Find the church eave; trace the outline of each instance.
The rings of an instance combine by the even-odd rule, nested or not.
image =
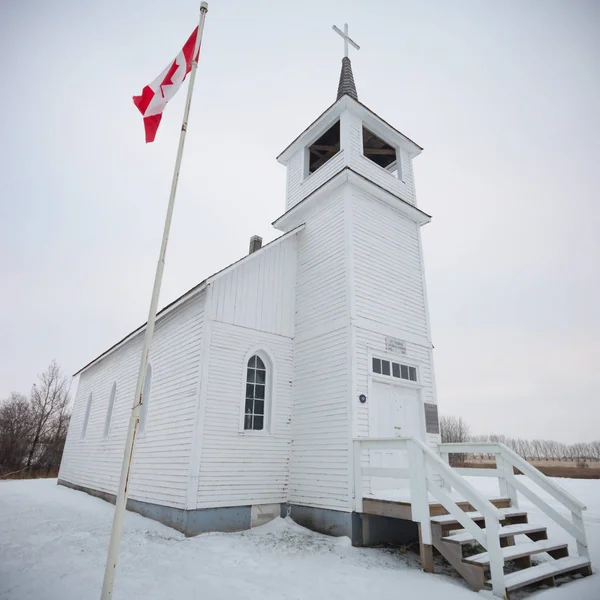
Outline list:
[[[147,322],[145,322],[98,356],[76,372],[71,376],[75,377],[119,348],[145,330]],[[181,304],[193,296],[200,292],[206,287],[208,280],[206,279],[201,282],[161,309],[157,314],[157,321]]]
[[[299,224],[298,226],[281,235],[254,252],[241,258],[213,274],[190,289],[160,310],[157,314],[157,322],[173,310],[202,291],[215,280],[235,268],[239,267],[263,253],[268,248],[275,244],[280,242],[297,233],[303,228],[303,224]],[[77,376],[90,367],[106,357],[145,330],[147,323],[144,323],[123,338],[73,374],[73,377]]]
[[[273,222],[273,227],[282,231],[290,226],[295,227],[297,223],[304,220],[306,212],[310,210],[319,199],[327,196],[334,190],[348,181],[371,192],[377,190],[382,200],[391,206],[399,210],[409,218],[422,225],[429,223],[433,217],[420,209],[357,172],[350,167],[345,166],[337,173]]]
[[[345,105],[345,96],[331,105],[322,113],[276,157],[277,161],[285,165],[287,162],[300,146],[305,144],[306,140],[313,132],[317,125],[328,119],[333,122],[341,113]]]
[[[365,111],[371,117],[375,119],[382,125],[388,128],[407,146],[412,156],[419,155],[423,148],[407,136],[403,134],[366,106],[356,99],[352,98],[348,95],[345,95],[331,105],[318,117],[277,156],[277,161],[282,164],[286,165],[290,158],[301,148],[308,145],[312,137],[316,135],[329,122],[333,123],[340,116],[344,109],[348,109],[360,115],[360,111]]]

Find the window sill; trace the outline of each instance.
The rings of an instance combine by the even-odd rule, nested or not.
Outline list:
[[[257,437],[269,436],[273,435],[271,431],[267,430],[239,430],[237,435],[244,436],[259,436]]]

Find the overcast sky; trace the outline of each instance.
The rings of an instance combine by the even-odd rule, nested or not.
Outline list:
[[[269,223],[284,212],[285,170],[274,157],[335,100],[343,42],[330,28],[347,22],[362,50],[350,53],[360,100],[426,149],[415,161],[418,206],[434,216],[423,237],[440,412],[466,417],[473,431],[574,441],[600,438],[600,6],[596,0],[395,0],[347,1],[211,0],[168,255],[161,306],[247,252],[249,236],[277,237]],[[197,23],[197,0],[81,0],[29,1],[5,0],[0,3],[0,281],[0,398],[15,390],[25,392],[53,357],[71,374],[145,320],[171,178],[185,93],[180,93],[167,107],[155,144],[144,145],[142,119],[130,100],[171,61]]]

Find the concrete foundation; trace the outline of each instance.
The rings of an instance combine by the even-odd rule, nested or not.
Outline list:
[[[127,509],[164,524],[190,536],[208,532],[229,532],[242,531],[266,523],[279,515],[283,517],[290,516],[297,523],[309,529],[332,536],[346,536],[350,538],[353,546],[369,546],[386,545],[405,546],[419,541],[418,524],[411,521],[373,515],[353,513],[293,504],[277,504],[227,507],[187,510],[144,502],[129,498],[127,504]],[[92,489],[59,479],[58,484],[76,490],[85,492],[114,504],[116,499],[114,494]]]
[[[360,514],[360,532],[356,532],[357,535],[353,539],[353,545],[360,546],[378,546],[382,545],[399,546],[406,546],[419,543],[419,530],[418,523],[407,520],[366,514]]]
[[[353,513],[291,504],[289,508],[289,514],[294,521],[305,527],[318,532],[334,536],[346,536],[350,538],[353,546],[362,547],[387,545],[394,546],[405,546],[419,543],[419,537],[418,524],[411,521],[366,514]]]
[[[295,522],[309,529],[332,536],[349,536],[352,540],[352,532],[353,528],[352,521],[352,513],[293,504],[289,504],[289,514]]]
[[[144,502],[129,498],[127,502],[127,509],[162,523],[183,533],[187,536],[192,536],[208,532],[233,532],[251,529],[252,506],[243,506],[187,510]],[[92,489],[59,479],[58,484],[98,497],[114,504],[116,498],[114,494]],[[262,522],[268,522],[264,518]]]

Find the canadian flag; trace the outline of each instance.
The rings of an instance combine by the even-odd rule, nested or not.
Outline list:
[[[165,108],[168,102],[175,94],[191,70],[193,57],[197,62],[199,55],[199,49],[198,27],[196,27],[177,56],[153,82],[143,88],[141,95],[133,97],[133,101],[143,116],[145,131],[146,143],[153,142]]]

